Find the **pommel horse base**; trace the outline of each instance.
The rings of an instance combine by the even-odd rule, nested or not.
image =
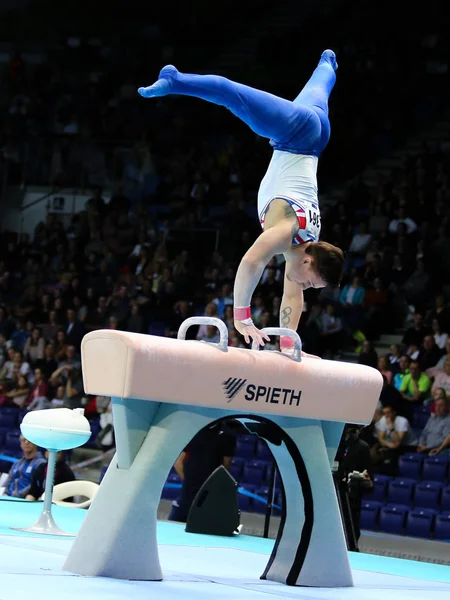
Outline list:
[[[112,396],[117,450],[64,565],[64,569],[77,574],[135,580],[159,581],[163,579],[157,544],[157,509],[166,478],[178,455],[200,429],[215,421],[227,417],[272,424],[281,443],[267,440],[279,470],[282,483],[284,509],[276,542],[262,578],[294,586],[337,587],[354,586],[331,470],[345,422],[370,424],[382,387],[382,376],[378,371],[366,366],[301,357],[301,341],[295,332],[279,329],[264,330],[273,335],[291,335],[296,343],[293,358],[276,352],[228,348],[227,328],[219,319],[201,317],[187,319],[180,328],[177,340],[110,330],[95,331],[86,335],[81,343],[85,393]],[[186,329],[195,324],[210,324],[218,327],[221,336],[219,344],[185,340]]]

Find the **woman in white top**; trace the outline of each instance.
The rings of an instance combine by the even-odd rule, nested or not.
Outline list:
[[[438,319],[433,319],[432,323],[432,327],[434,339],[436,344],[441,350],[445,349],[449,337],[447,333],[441,331],[440,325]]]

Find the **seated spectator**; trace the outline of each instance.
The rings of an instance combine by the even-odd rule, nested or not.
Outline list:
[[[342,320],[336,314],[335,308],[332,304],[328,304],[324,313],[319,318],[319,324],[321,339],[321,353],[331,353],[331,355],[336,355],[342,347],[343,343],[344,335]]]
[[[378,359],[378,369],[380,372],[385,378],[388,384],[392,384],[393,376],[393,374],[389,367],[389,362],[386,356],[380,356]]]
[[[85,332],[85,328],[83,324],[76,317],[75,311],[72,309],[67,309],[67,322],[65,328],[66,338],[68,343],[75,346],[76,348],[80,347],[82,338],[84,337]]]
[[[21,459],[13,464],[9,472],[8,477],[4,485],[4,495],[20,498],[25,498],[29,490],[33,474],[37,467],[44,462],[44,459],[38,450],[38,447],[30,442],[22,435],[20,438],[20,444],[23,455]]]
[[[46,342],[51,342],[49,341],[55,342],[57,337],[58,332],[61,328],[57,315],[57,311],[51,310],[49,314],[49,319],[47,323],[43,323],[40,328],[42,332],[42,336]]]
[[[9,402],[12,406],[16,406],[20,408],[24,408],[28,400],[30,392],[30,386],[27,377],[23,375],[19,375],[16,385],[8,392],[7,392],[6,396],[9,400]]]
[[[437,346],[440,350],[445,350],[448,339],[449,338],[448,333],[442,332],[439,321],[436,317],[432,322],[432,329],[435,342]]]
[[[405,400],[409,403],[418,403],[423,402],[424,399],[428,397],[431,389],[431,382],[427,374],[421,371],[419,361],[411,361],[409,369],[410,370],[409,374],[405,375],[402,382],[399,390]]]
[[[58,363],[55,357],[55,348],[54,344],[50,343],[45,347],[43,360],[39,361],[37,367],[42,371],[48,381],[53,373],[58,367]]]
[[[5,361],[0,371],[0,381],[7,381],[11,382],[12,380],[14,368],[14,357],[16,350],[11,346],[7,348],[6,353]]]
[[[221,288],[219,295],[214,299],[213,298],[213,303],[217,305],[217,311],[220,318],[222,318],[224,313],[225,306],[229,304],[233,305],[233,295],[232,286],[229,284],[224,284]]]
[[[44,357],[45,342],[43,337],[39,328],[33,328],[31,336],[27,340],[24,347],[24,357],[26,361],[30,363],[30,365],[35,366],[40,359],[41,361]]]
[[[430,457],[431,456],[443,453],[448,455],[449,457],[450,455],[450,435],[448,435],[444,440],[441,445],[437,448],[432,449],[429,453]]]
[[[392,220],[389,225],[389,229],[390,233],[395,234],[398,232],[398,228],[401,223],[406,227],[407,234],[413,234],[417,229],[417,225],[411,218],[406,216],[405,209],[402,205],[397,210],[397,218]]]
[[[58,367],[66,366],[70,366],[74,368],[81,369],[81,362],[77,354],[76,349],[74,345],[67,345],[65,358],[59,362]]]
[[[372,342],[365,340],[362,345],[362,349],[359,356],[358,363],[372,367],[377,369],[378,360],[378,356],[376,352],[373,348]]]
[[[64,404],[65,392],[65,386],[63,385],[59,385],[56,389],[56,393],[55,395],[52,399],[50,403],[51,404],[51,408],[58,408],[63,406]]]
[[[239,348],[244,348],[246,347],[244,343],[241,338],[240,334],[235,330],[233,330],[229,332],[228,346]]]
[[[440,358],[438,362],[435,366],[438,368],[443,368],[447,358],[450,358],[450,340],[448,340],[445,347],[445,354]]]
[[[205,310],[204,316],[210,317],[214,317],[218,318],[217,304],[213,303],[215,302],[211,302],[206,305]],[[198,331],[196,338],[197,339],[203,339],[204,336],[207,335],[207,325],[200,325]]]
[[[450,308],[447,304],[444,294],[441,293],[436,295],[435,300],[435,305],[433,309],[428,317],[428,323],[432,322],[436,318],[439,322],[441,331],[446,332],[450,332]]]
[[[399,372],[394,375],[393,382],[396,389],[400,390],[401,385],[405,376],[409,374],[409,370],[410,360],[409,356],[405,355],[401,355],[399,362]]]
[[[21,351],[16,351],[14,354],[13,363],[10,382],[15,384],[20,376],[24,376],[30,380],[33,378],[33,373],[30,366],[28,362],[24,361],[23,355]],[[8,377],[5,378],[8,379]]]
[[[428,333],[428,329],[424,326],[423,321],[423,314],[416,312],[413,318],[413,323],[412,327],[408,328],[405,333],[403,337],[402,343],[405,348],[405,353],[409,355],[410,354],[409,349],[413,345],[417,348],[421,346],[425,337]]]
[[[58,362],[60,362],[66,359],[66,352],[68,343],[66,337],[65,331],[63,329],[59,329],[56,338],[55,348],[54,352],[55,358]]]
[[[432,335],[427,335],[424,339],[422,346],[419,353],[419,360],[421,368],[424,371],[431,368],[435,366],[439,360],[441,356],[441,351],[436,344]]]
[[[130,314],[127,320],[126,326],[126,330],[131,332],[140,333],[144,333],[145,329],[144,324],[144,319],[140,311],[140,308],[136,302],[133,302],[130,310]]]
[[[39,500],[44,493],[47,474],[47,462],[41,462],[34,470],[32,475],[29,489],[25,497],[28,500],[34,501]],[[75,475],[64,459],[64,452],[61,451],[57,453],[57,459],[54,478],[54,484],[57,485],[66,482],[75,480]],[[49,452],[45,451],[45,460],[48,461]]]
[[[342,303],[345,307],[349,307],[362,304],[364,299],[365,293],[365,288],[361,285],[361,281],[359,277],[355,276],[352,281],[351,285],[347,285],[343,288],[339,298],[341,305]]]
[[[206,335],[200,338],[196,337],[201,341],[202,341],[214,343],[218,343],[220,340],[220,334],[218,329],[214,326],[208,325]]]
[[[42,369],[37,368],[34,372],[35,375],[34,384],[29,395],[29,404],[27,407],[28,410],[39,410],[50,407],[50,403],[47,397],[49,392],[48,386],[45,375],[41,370]]]
[[[65,390],[64,406],[71,409],[83,407],[84,390],[81,372],[79,369],[69,366],[64,367],[68,370],[67,379]]]
[[[394,407],[390,406],[384,406],[382,410],[383,416],[376,425],[378,437],[378,443],[373,446],[371,450],[371,454],[374,464],[381,465],[381,470],[386,474],[396,474],[399,456],[416,445],[409,421],[404,417],[398,415]]]
[[[433,384],[431,390],[432,394],[437,388],[443,388],[448,396],[450,393],[450,358],[447,358],[444,364],[444,368],[442,369],[436,367],[430,368],[425,372],[428,376],[433,378]]]
[[[407,302],[419,307],[423,307],[426,302],[427,296],[428,296],[431,282],[430,275],[426,269],[424,260],[420,259],[416,263],[416,269],[408,278],[405,282],[403,289]]]
[[[390,351],[388,355],[388,359],[390,367],[394,374],[400,370],[400,360],[402,355],[399,344],[390,344]]]
[[[441,447],[447,437],[450,436],[450,415],[448,409],[447,401],[443,398],[438,398],[435,402],[435,415],[431,415],[427,422],[418,442],[417,452],[424,453],[429,453],[433,450]]]
[[[361,222],[357,233],[355,233],[350,243],[349,249],[348,251],[351,256],[357,258],[363,258],[367,251],[371,241],[372,237],[368,231],[366,223]]]
[[[251,317],[255,324],[259,327],[259,323],[262,313],[266,310],[265,305],[263,298],[259,295],[255,295],[252,300],[251,311]]]
[[[228,330],[230,331],[230,330],[234,329],[234,319],[233,306],[231,305],[226,305],[224,311],[224,315],[222,320],[223,320],[226,325]],[[261,328],[264,325],[260,325]]]

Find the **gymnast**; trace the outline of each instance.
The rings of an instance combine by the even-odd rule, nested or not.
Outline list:
[[[280,308],[280,326],[297,331],[303,307],[303,289],[339,285],[344,269],[344,256],[342,250],[319,239],[321,224],[317,185],[317,172],[318,158],[328,143],[330,136],[330,125],[328,117],[328,99],[335,82],[337,65],[335,53],[325,49],[309,81],[293,102],[229,80],[221,76],[182,74],[172,65],[163,68],[155,84],[137,90],[145,98],[165,96],[171,94],[197,97],[227,108],[244,122],[258,135],[269,139],[274,151],[267,171],[261,183],[258,195],[258,213],[263,232],[244,256],[237,271],[234,288],[234,319],[236,328],[248,344],[251,339],[262,345],[270,337],[255,326],[251,318],[251,297],[268,262],[277,254],[283,254],[286,261],[282,302]],[[291,353],[293,344],[290,337],[282,336],[280,343],[281,351]]]

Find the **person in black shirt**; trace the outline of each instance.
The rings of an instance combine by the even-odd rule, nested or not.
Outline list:
[[[222,422],[218,422],[201,430],[191,441],[178,458],[174,466],[182,481],[182,488],[179,498],[173,502],[172,508],[168,520],[182,522],[186,522],[192,502],[203,484],[216,468],[222,465],[229,469],[235,452],[236,444],[236,439]]]
[[[47,473],[47,463],[44,462],[37,466],[33,473],[29,490],[26,496],[26,500],[38,500],[43,494],[45,490],[45,485]],[[56,485],[62,483],[75,480],[75,475],[71,469],[64,460],[64,454],[61,450],[57,455],[54,484]],[[45,456],[48,462],[48,451],[46,451]]]
[[[413,321],[413,326],[407,329],[405,333],[403,338],[402,343],[405,348],[405,353],[409,354],[408,350],[411,346],[415,346],[420,347],[422,344],[425,337],[429,332],[427,328],[423,324],[423,316],[419,313],[415,313]]]
[[[360,426],[351,425],[346,428],[336,459],[340,462],[337,474],[341,499],[348,495],[350,515],[345,509],[345,504],[343,501],[344,509],[343,519],[347,532],[351,531],[352,525],[355,534],[355,538],[356,545],[351,543],[351,536],[349,536],[350,546],[350,550],[357,551],[357,542],[361,534],[360,527],[360,523],[361,503],[363,495],[373,489],[373,476],[369,445],[360,439],[359,434]],[[355,471],[363,475],[361,476],[351,475]]]

